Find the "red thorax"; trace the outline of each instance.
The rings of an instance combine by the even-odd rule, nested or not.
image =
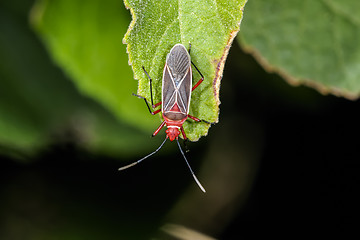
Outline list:
[[[180,134],[180,132],[179,128],[175,127],[170,127],[166,130],[166,134],[167,136],[170,140],[171,141],[175,140],[176,139],[177,139]]]

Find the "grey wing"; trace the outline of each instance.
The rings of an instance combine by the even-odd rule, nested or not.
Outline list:
[[[176,44],[171,50],[167,57],[166,62],[166,63],[170,69],[173,78],[176,82],[177,85],[181,79],[187,74],[188,70],[191,66],[190,67],[191,61],[190,56],[187,51],[185,47],[181,44]]]
[[[175,104],[176,100],[176,89],[172,76],[171,77],[170,71],[167,65],[166,64],[164,69],[163,76],[162,95],[162,104],[163,112],[170,111],[173,105]]]
[[[191,68],[188,68],[188,70],[185,75],[183,79],[180,82],[178,86],[178,90],[177,92],[178,96],[177,97],[178,105],[181,111],[187,114],[188,114],[189,110],[190,101],[192,82],[192,73]]]
[[[189,110],[190,99],[192,83],[192,72],[190,67],[181,80],[176,81],[172,78],[170,69],[166,65],[165,67],[163,77],[162,102],[163,112],[173,111],[176,103],[179,111],[187,115]]]

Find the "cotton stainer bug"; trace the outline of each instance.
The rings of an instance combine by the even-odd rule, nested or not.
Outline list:
[[[135,94],[132,94],[144,100],[150,113],[154,115],[161,111],[164,120],[152,135],[153,136],[157,135],[166,123],[167,128],[166,133],[166,138],[156,150],[139,160],[126,166],[119,168],[120,171],[133,166],[159,151],[168,138],[172,141],[176,140],[181,153],[185,160],[190,171],[196,182],[202,191],[205,192],[205,190],[196,177],[190,165],[187,160],[178,140],[180,133],[182,134],[184,140],[186,141],[187,139],[185,132],[183,128],[183,123],[189,118],[190,118],[197,122],[204,122],[209,124],[211,123],[189,115],[189,109],[191,97],[191,92],[199,86],[204,81],[204,76],[192,62],[190,56],[190,47],[188,52],[183,44],[176,44],[170,51],[167,56],[165,66],[163,71],[162,86],[162,101],[155,104],[153,103],[152,88],[152,79],[143,67],[145,73],[149,79],[150,83],[151,104],[153,109],[161,105],[161,109],[159,109],[152,111],[146,98]],[[201,78],[192,88],[192,72],[191,63],[200,74]]]

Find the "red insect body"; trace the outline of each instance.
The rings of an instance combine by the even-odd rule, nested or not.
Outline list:
[[[174,141],[182,133],[184,140],[188,140],[182,125],[188,117],[200,123],[201,120],[188,114],[191,97],[191,92],[197,87],[198,87],[203,80],[203,76],[193,88],[192,85],[192,73],[190,56],[185,47],[181,44],[176,44],[171,50],[167,57],[163,73],[162,92],[162,102],[157,103],[152,107],[162,105],[161,110],[163,114],[164,121],[156,131],[154,132],[153,137],[157,134],[164,125],[165,121],[167,127],[166,134],[170,141]],[[159,110],[151,113],[156,114]]]
[[[200,85],[204,78],[200,71],[194,66],[201,76],[201,78],[192,88],[192,73],[191,64],[192,64],[189,53],[182,44],[176,44],[170,51],[167,56],[165,66],[163,71],[162,88],[162,101],[153,105],[152,88],[152,80],[143,66],[143,68],[150,81],[151,102],[153,109],[161,105],[161,109],[151,111],[150,107],[145,97],[134,95],[145,100],[145,102],[151,114],[154,115],[161,112],[164,120],[152,135],[153,136],[157,135],[162,128],[166,125],[167,127],[166,134],[166,138],[159,148],[150,154],[135,162],[119,169],[122,170],[135,165],[143,160],[156,153],[163,145],[168,138],[171,141],[177,140],[177,143],[182,154],[194,178],[201,190],[205,192],[205,190],[197,179],[188,162],[180,146],[178,138],[181,133],[185,141],[187,138],[183,126],[188,117],[199,123],[202,121],[210,124],[209,122],[199,119],[188,114],[189,113],[189,109],[191,97],[191,92]]]

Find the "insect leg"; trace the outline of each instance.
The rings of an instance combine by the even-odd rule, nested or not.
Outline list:
[[[164,120],[161,124],[152,135],[152,137],[156,136],[163,127],[165,125],[165,121]]]
[[[201,76],[201,79],[193,86],[192,91],[198,87],[203,81],[204,80],[204,76],[203,75],[192,61],[191,62],[191,63],[195,68]]]
[[[197,122],[204,122],[208,124],[214,124],[216,123],[212,123],[205,120],[200,119],[191,115],[189,115],[187,116]]]
[[[180,128],[184,141],[187,141],[187,137],[184,130],[183,126],[180,127]]]
[[[183,128],[183,126],[181,126],[180,129],[184,140],[183,143],[185,148],[185,152],[189,152],[189,150],[186,143],[187,143],[188,139]]]
[[[150,114],[154,115],[160,112],[162,110],[160,109],[156,110],[153,112],[150,107],[148,103],[146,98],[139,95],[133,93],[132,95],[142,99],[144,99],[145,102],[148,109],[150,113]],[[158,103],[153,106],[152,107],[154,108],[162,104],[161,103],[160,101],[159,103]]]
[[[195,68],[200,75],[201,75],[201,79],[196,83],[192,89],[192,91],[195,89],[203,82],[204,78],[203,74],[201,73],[195,64],[191,61],[191,63]],[[189,47],[188,52],[190,55],[191,48],[191,44],[189,41]]]
[[[152,88],[152,80],[151,78],[145,69],[143,65],[142,67],[145,73],[149,79],[150,88],[151,104],[152,108],[156,108],[156,107],[161,105],[162,102],[160,102],[155,104],[153,103]],[[160,109],[153,112],[150,107],[146,98],[139,95],[133,93],[133,95],[139,98],[144,99],[145,102],[149,111],[152,115],[154,115],[160,112],[162,110]]]
[[[155,107],[160,105],[161,103],[161,102],[154,105],[153,101],[152,86],[152,80],[151,78],[145,69],[143,65],[142,67],[145,73],[149,79],[150,88],[151,104],[154,109]]]

